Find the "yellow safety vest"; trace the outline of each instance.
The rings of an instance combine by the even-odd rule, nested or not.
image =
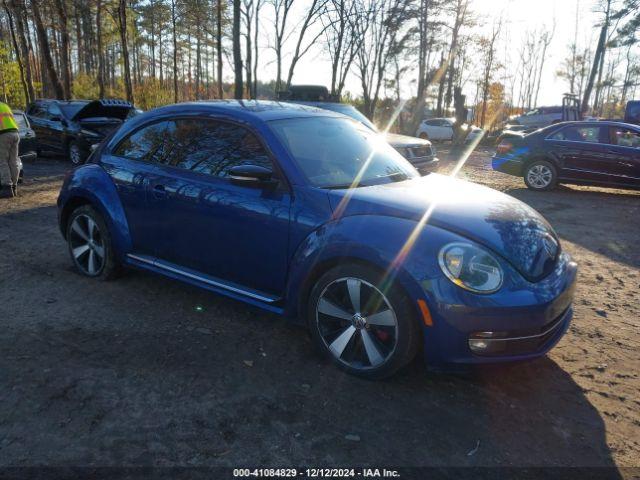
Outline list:
[[[18,127],[15,121],[13,116],[12,111],[9,106],[4,103],[0,102],[0,133],[7,131],[18,130]]]

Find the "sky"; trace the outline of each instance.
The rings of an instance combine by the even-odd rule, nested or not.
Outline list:
[[[472,8],[479,20],[476,29],[478,33],[489,32],[494,21],[502,17],[504,23],[501,49],[501,61],[512,68],[516,69],[517,61],[505,61],[509,51],[517,52],[522,40],[524,32],[533,30],[552,29],[555,21],[555,33],[548,51],[538,105],[557,105],[561,103],[562,96],[568,89],[566,83],[556,77],[556,73],[562,61],[568,54],[568,45],[573,42],[575,33],[576,11],[578,12],[578,44],[586,46],[587,42],[593,46],[597,40],[597,30],[594,26],[599,16],[592,11],[596,0],[472,0]],[[295,72],[294,84],[330,84],[330,67],[320,45],[302,59]],[[415,82],[411,75],[401,84],[403,97],[410,97],[414,95]],[[347,90],[359,95],[361,90],[358,78],[352,74],[347,83]],[[261,69],[262,78],[275,77],[275,66],[271,60]],[[469,85],[465,92],[468,98],[474,98],[475,86]],[[271,53],[267,47],[264,54],[267,58]],[[268,30],[269,26],[263,25],[263,31]]]

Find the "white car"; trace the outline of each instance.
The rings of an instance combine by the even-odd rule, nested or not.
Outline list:
[[[427,119],[422,121],[418,129],[416,136],[424,139],[436,141],[449,141],[453,139],[454,133],[454,126],[455,120],[450,118],[433,118],[431,119]]]
[[[433,141],[452,141],[454,136],[454,131],[455,119],[447,118],[435,118],[433,119],[427,119],[422,121],[417,132],[417,136],[423,139],[427,139]],[[461,128],[466,134],[465,142],[471,142],[482,136],[484,132],[480,127],[464,124]]]

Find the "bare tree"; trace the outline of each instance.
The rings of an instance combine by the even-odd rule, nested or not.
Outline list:
[[[25,67],[20,48],[19,49],[15,28],[13,16],[12,12],[7,4],[6,0],[3,0],[3,6],[7,16],[10,33],[12,40],[20,73],[20,77],[25,97],[25,103],[29,104],[31,100],[25,74]]]
[[[117,9],[117,22],[120,39],[123,62],[124,67],[123,70],[123,77],[125,88],[126,100],[133,103],[133,93],[131,77],[131,73],[128,44],[127,31],[127,0],[118,0]]]
[[[311,0],[312,2],[307,11],[299,31],[295,48],[291,60],[286,84],[287,88],[291,85],[296,65],[301,58],[308,53],[309,50],[322,35],[325,27],[320,30],[310,41],[305,42],[305,37],[310,26],[316,23],[323,13],[327,4],[327,0]]]
[[[597,45],[595,52],[591,69],[583,97],[581,109],[584,114],[588,111],[590,98],[594,87],[596,76],[598,75],[598,71],[601,71],[604,60],[608,32],[611,20],[611,14],[612,0],[604,0],[604,18],[601,27]]]
[[[38,41],[40,48],[41,57],[52,85],[56,98],[60,99],[64,99],[64,91],[55,68],[53,59],[51,55],[51,51],[47,32],[44,26],[39,6],[37,0],[31,0],[31,5],[36,27]]]
[[[55,4],[60,21],[60,27],[61,47],[60,51],[62,76],[62,83],[64,91],[64,95],[66,99],[71,98],[71,76],[70,53],[70,39],[68,27],[68,19],[66,2],[63,0],[56,0]]]
[[[370,0],[361,4],[356,25],[361,46],[355,58],[356,74],[359,78],[362,88],[365,115],[370,119],[374,117],[388,64],[391,59],[398,55],[405,40],[402,36],[401,27],[407,19],[408,5],[406,1],[400,0]]]
[[[241,5],[240,0],[233,0],[233,31],[232,35],[233,39],[233,56],[234,64],[235,86],[235,93],[234,95],[236,99],[243,99],[243,69],[241,47],[241,34],[240,30],[241,14]]]
[[[178,103],[178,72],[177,57],[178,53],[177,38],[177,9],[176,0],[171,0],[171,15],[172,29],[173,51],[173,81],[174,103]]]
[[[496,58],[496,44],[502,28],[502,18],[498,22],[493,25],[491,34],[487,37],[483,37],[480,44],[482,51],[484,61],[482,85],[482,107],[480,121],[480,126],[484,129],[486,121],[486,115],[489,93],[490,84],[494,70]]]
[[[96,25],[97,37],[98,59],[98,66],[97,79],[99,90],[99,94],[100,98],[104,98],[105,94],[105,73],[104,58],[102,40],[102,0],[97,0],[96,7]]]
[[[326,41],[326,50],[330,58],[332,70],[331,87],[331,94],[340,96],[344,87],[346,79],[356,55],[361,45],[355,24],[358,20],[357,11],[357,5],[356,1],[340,0],[331,0],[330,5],[325,15],[321,17],[324,29]]]
[[[216,36],[217,58],[217,82],[218,98],[222,99],[224,97],[223,84],[223,58],[222,35],[223,24],[222,5],[222,0],[217,0],[216,11]],[[175,30],[175,23],[174,25],[174,32]]]
[[[291,12],[296,0],[271,0],[270,2],[274,9],[274,49],[276,56],[276,91],[281,90],[283,86],[289,87],[291,83],[297,63],[310,49],[314,44],[322,35],[326,26],[321,29],[310,42],[305,39],[310,26],[316,23],[324,11],[328,0],[310,0],[310,4],[306,7],[306,12],[300,25],[290,28],[289,21],[291,16]],[[297,32],[296,43],[291,59],[285,84],[283,85],[283,62],[284,48],[287,41]]]

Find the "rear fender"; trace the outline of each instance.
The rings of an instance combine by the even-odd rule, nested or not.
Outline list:
[[[62,233],[66,235],[67,220],[74,209],[83,204],[90,204],[101,214],[107,225],[112,239],[114,253],[119,261],[123,261],[125,254],[131,251],[132,247],[131,235],[125,213],[116,189],[109,175],[98,164],[87,164],[72,171],[65,180],[58,199],[59,222]]]

